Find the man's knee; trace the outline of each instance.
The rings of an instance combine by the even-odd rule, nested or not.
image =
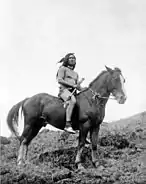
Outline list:
[[[71,102],[74,106],[76,103],[76,99],[73,95],[71,98]]]

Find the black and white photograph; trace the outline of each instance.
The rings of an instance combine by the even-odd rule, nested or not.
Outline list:
[[[0,149],[0,179],[2,184],[97,184],[146,184],[146,178],[146,0],[44,0],[1,0],[0,5]]]

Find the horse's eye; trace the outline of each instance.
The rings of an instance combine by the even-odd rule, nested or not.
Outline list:
[[[116,81],[120,79],[117,77],[113,77],[113,81],[114,80]]]

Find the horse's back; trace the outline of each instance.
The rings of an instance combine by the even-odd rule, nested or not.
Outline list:
[[[62,100],[59,98],[50,94],[46,93],[39,93],[29,98],[28,99],[25,103],[26,104],[32,103],[39,104],[37,103],[41,104],[39,103],[50,102],[56,102],[57,103],[58,102],[59,104]]]
[[[50,106],[51,104],[55,104],[59,105],[62,104],[62,100],[55,96],[51,95],[47,93],[39,93],[27,99],[23,105],[23,108],[26,113],[26,114],[33,115],[40,115],[43,110],[46,106]]]

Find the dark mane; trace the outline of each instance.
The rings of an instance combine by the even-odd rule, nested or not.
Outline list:
[[[101,72],[89,85],[90,88],[96,80],[97,81],[100,76],[107,72],[106,70],[105,70]]]
[[[91,89],[91,87],[95,81],[97,81],[101,76],[102,75],[108,71],[105,70],[103,71],[90,83],[89,83],[88,87],[84,90],[77,93],[77,95],[81,94],[82,92],[86,92],[90,87]]]

